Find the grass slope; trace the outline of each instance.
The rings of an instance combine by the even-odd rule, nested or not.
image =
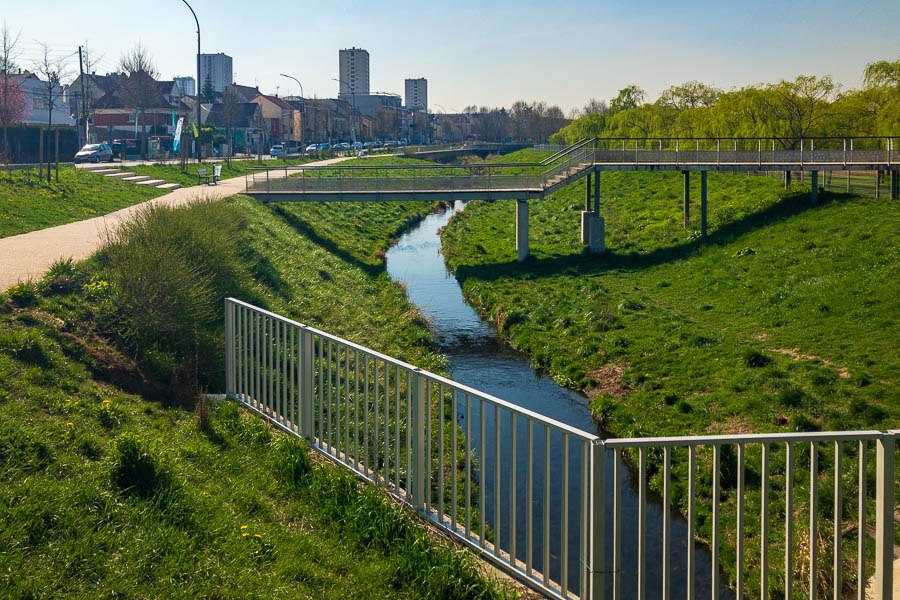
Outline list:
[[[311,598],[380,597],[485,598],[505,593],[482,578],[468,553],[435,543],[407,512],[335,467],[310,465],[303,445],[275,433],[228,403],[212,411],[163,394],[197,368],[211,391],[221,384],[221,296],[236,296],[430,368],[441,367],[425,323],[384,271],[379,254],[411,221],[431,208],[425,204],[309,205],[266,206],[238,196],[230,201],[173,209],[157,208],[119,242],[83,265],[57,264],[41,285],[16,286],[0,298],[0,377],[9,384],[0,389],[0,543],[0,586],[11,597],[96,597]],[[131,279],[145,283],[152,272],[155,286],[139,285],[140,295],[150,294],[149,304],[133,304]],[[166,314],[186,297],[201,305],[189,314]],[[179,327],[195,333],[187,349],[177,344]],[[125,390],[145,393],[151,387],[163,402],[148,401]],[[157,317],[166,328],[148,326]]]
[[[162,191],[102,176],[68,166],[60,166],[58,184],[55,180],[50,183],[38,181],[36,170],[21,170],[11,172],[12,182],[5,172],[0,177],[0,238],[99,216],[162,195]]]

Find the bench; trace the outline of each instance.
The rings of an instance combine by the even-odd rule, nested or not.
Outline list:
[[[208,186],[212,180],[213,176],[210,175],[208,169],[198,169],[197,173],[198,179],[198,185],[204,181]]]

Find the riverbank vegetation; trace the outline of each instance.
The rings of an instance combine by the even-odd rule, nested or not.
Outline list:
[[[801,137],[896,136],[900,129],[900,61],[877,61],[867,65],[863,73],[863,88],[845,90],[829,76],[798,76],[794,79],[727,90],[695,81],[669,87],[653,102],[647,102],[646,93],[637,85],[626,86],[609,103],[593,100],[580,112],[581,116],[550,137],[551,143],[571,144],[586,137],[639,138],[730,137],[775,137],[783,147],[798,148]],[[886,149],[883,142],[874,148]],[[860,140],[857,147],[864,147]]]
[[[51,182],[40,180],[36,169],[25,169],[0,172],[0,238],[103,215],[159,196],[163,191],[95,174],[69,166],[61,165],[59,169],[59,182],[53,176]]]
[[[15,597],[156,595],[186,597],[257,598],[309,596],[320,598],[377,597],[488,598],[512,594],[484,577],[467,551],[434,540],[409,512],[341,470],[315,461],[302,443],[274,431],[228,402],[211,406],[200,394],[222,388],[222,298],[232,295],[430,369],[442,367],[425,322],[383,270],[383,252],[390,240],[432,208],[426,204],[304,205],[265,205],[237,197],[224,202],[201,203],[178,209],[156,207],[143,210],[103,250],[84,263],[58,262],[40,282],[16,285],[0,297],[0,376],[10,384],[0,390],[0,541],[0,582]]]

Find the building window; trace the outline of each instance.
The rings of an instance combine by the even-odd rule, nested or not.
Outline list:
[[[36,110],[46,110],[49,108],[49,104],[46,98],[35,96],[33,100],[33,108]]]

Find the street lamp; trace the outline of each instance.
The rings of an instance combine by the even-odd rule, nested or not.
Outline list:
[[[336,81],[346,86],[350,89],[351,97],[352,101],[353,113],[356,113],[355,92],[355,88],[344,81],[340,79],[336,78],[332,78],[332,80]],[[351,115],[351,136],[354,142],[358,141],[357,140],[355,131],[353,126],[355,114]]]
[[[291,79],[297,83],[300,88],[301,94],[301,98],[305,97],[302,85],[298,79],[292,76],[284,74],[280,74],[280,76]],[[301,147],[302,152],[303,140],[303,126],[305,122],[301,121],[300,138],[299,142]],[[302,109],[302,102],[301,107]]]
[[[199,21],[194,10],[186,0],[182,0],[190,10],[195,20],[197,28],[197,74],[196,97],[197,129],[198,133],[197,142],[197,158],[199,163],[201,159],[201,152],[200,135],[202,128],[200,86],[201,60],[200,53],[201,49],[200,42],[200,32]]]

